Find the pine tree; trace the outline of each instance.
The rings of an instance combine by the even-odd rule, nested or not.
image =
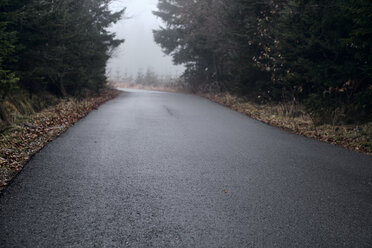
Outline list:
[[[12,8],[16,10],[18,18],[14,22],[12,26],[18,37],[17,52],[19,60],[13,67],[13,71],[17,71],[21,81],[21,86],[32,93],[36,93],[43,90],[47,90],[57,95],[64,96],[68,94],[79,95],[86,89],[97,91],[103,87],[106,81],[105,71],[106,63],[114,49],[124,41],[116,39],[114,34],[107,31],[108,27],[119,20],[124,12],[124,10],[115,13],[111,13],[108,8],[111,1],[107,0],[83,0],[79,1],[69,0],[44,1],[38,0],[20,1],[16,0],[12,4]]]
[[[184,64],[187,68],[184,75],[195,88],[203,84],[210,83],[214,83],[217,87],[221,87],[223,72],[223,61],[225,52],[220,48],[223,40],[223,26],[219,17],[219,7],[223,1],[210,0],[206,1],[180,1],[160,0],[158,6],[159,11],[153,12],[166,23],[167,26],[154,31],[155,41],[160,44],[166,54],[172,55],[173,59],[176,64]]]
[[[282,66],[279,72],[279,84],[292,98],[296,97],[301,100],[305,99],[305,103],[310,113],[316,115],[317,119],[329,121],[334,118],[336,112],[345,119],[360,119],[362,104],[358,104],[359,94],[364,95],[369,84],[368,73],[362,73],[368,71],[368,58],[370,51],[364,49],[362,43],[359,44],[355,35],[361,22],[353,18],[368,19],[368,13],[363,11],[367,6],[363,5],[361,1],[328,1],[312,0],[306,1],[290,0],[283,10],[277,37],[279,41],[276,53],[282,57],[278,61]],[[368,26],[364,26],[366,34],[372,29]],[[363,43],[367,44],[369,40],[363,37]],[[364,115],[368,115],[367,111],[363,111]],[[358,17],[354,14],[357,9]]]
[[[16,34],[14,31],[9,30],[8,26],[12,18],[11,14],[8,12],[9,2],[4,0],[0,1],[0,100],[4,99],[13,89],[17,87],[18,80],[19,80],[15,73],[9,68],[10,64],[15,62],[16,60],[15,54]]]

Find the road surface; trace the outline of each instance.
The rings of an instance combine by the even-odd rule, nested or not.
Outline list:
[[[6,191],[0,199],[0,247],[220,247],[372,247],[372,157],[364,155],[295,135],[259,122],[197,96],[171,93],[132,90],[105,104],[82,120],[36,155]]]

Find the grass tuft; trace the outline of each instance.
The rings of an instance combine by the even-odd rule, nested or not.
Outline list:
[[[0,191],[14,178],[32,156],[41,149],[49,142],[57,137],[69,127],[95,109],[101,104],[117,96],[121,92],[114,90],[106,90],[99,96],[92,97],[81,99],[72,98],[66,99],[60,99],[58,104],[48,107],[37,113],[31,114],[20,114],[19,109],[23,108],[23,113],[32,112],[30,106],[34,106],[30,103],[24,103],[18,102],[18,106],[11,104],[4,105],[12,111],[6,112],[9,122],[2,129],[0,133]],[[7,114],[12,112],[13,110],[13,114]]]
[[[313,119],[306,113],[303,106],[298,104],[284,103],[276,105],[272,104],[259,104],[247,101],[242,98],[228,94],[207,94],[203,93],[198,95],[200,95],[253,118],[268,124],[279,127],[294,133],[321,141],[341,146],[353,150],[367,154],[372,156],[372,123],[343,125],[318,124],[314,123]]]

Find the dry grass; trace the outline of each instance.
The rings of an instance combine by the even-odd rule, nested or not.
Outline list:
[[[117,96],[120,91],[112,90],[106,90],[99,96],[87,98],[79,100],[73,98],[62,100],[57,104],[47,108],[37,113],[29,115],[20,115],[18,110],[11,124],[2,130],[0,134],[0,191],[14,178],[32,156],[42,148],[49,142],[54,139],[79,120],[85,116],[91,111],[95,109],[101,104]]]
[[[117,82],[112,84],[113,87],[120,88],[139,89],[157,91],[169,92],[186,93],[190,93],[190,91],[186,89],[176,85],[150,85],[134,84],[130,84],[123,82],[119,83]]]
[[[42,93],[38,95],[32,95],[31,98],[27,92],[21,92],[17,94],[9,97],[8,97],[0,102],[0,133],[2,128],[6,127],[10,124],[17,122],[21,118],[25,116],[29,116],[49,106],[54,105],[58,103],[58,98],[47,93]]]
[[[289,104],[273,105],[265,104],[261,105],[245,101],[241,98],[227,94],[221,94],[217,95],[213,94],[198,94],[200,95],[230,108],[244,114],[268,124],[279,127],[294,133],[315,139],[320,141],[342,146],[346,148],[367,154],[372,155],[372,123],[368,123],[360,125],[315,125],[309,115],[304,112],[302,106]]]
[[[372,155],[372,122],[366,123],[359,125],[331,125],[327,124],[319,125],[315,125],[313,120],[304,110],[303,106],[285,103],[277,105],[269,104],[259,104],[246,101],[242,98],[226,93],[221,94],[199,93],[198,95],[202,96],[253,118],[268,124],[279,127],[293,133],[318,140],[324,142],[344,147],[348,149],[371,155]],[[139,85],[118,84],[117,87],[132,88],[163,91],[190,93],[190,91],[177,87],[172,86],[168,87],[155,87]]]
[[[202,96],[253,118],[268,124],[279,127],[293,133],[318,140],[324,142],[342,146],[346,148],[370,155],[372,155],[372,122],[359,125],[331,125],[327,124],[319,125],[315,125],[313,121],[309,115],[305,113],[303,106],[285,103],[277,105],[269,104],[259,104],[246,101],[242,98],[226,93],[222,94],[200,93],[198,95]],[[190,93],[190,91],[172,86],[168,87],[150,86],[122,84],[116,84],[116,87],[131,88],[162,91]]]

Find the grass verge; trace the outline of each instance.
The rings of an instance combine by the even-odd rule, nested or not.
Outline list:
[[[320,125],[315,125],[309,115],[304,112],[301,106],[295,106],[288,104],[275,105],[263,104],[257,104],[246,101],[242,98],[237,97],[229,94],[212,94],[200,93],[199,95],[239,112],[270,125],[276,126],[286,130],[297,134],[324,142],[345,147],[346,148],[367,154],[372,156],[372,122],[359,125],[330,125],[326,124]]]
[[[13,120],[12,124],[3,129],[0,134],[0,192],[4,189],[15,176],[19,173],[30,158],[48,143],[53,140],[61,134],[67,129],[90,112],[105,102],[117,96],[120,92],[116,90],[110,90],[108,89],[101,92],[100,96],[91,97],[78,100],[74,98],[70,98],[62,100],[57,104],[44,109],[36,114],[19,116]]]

